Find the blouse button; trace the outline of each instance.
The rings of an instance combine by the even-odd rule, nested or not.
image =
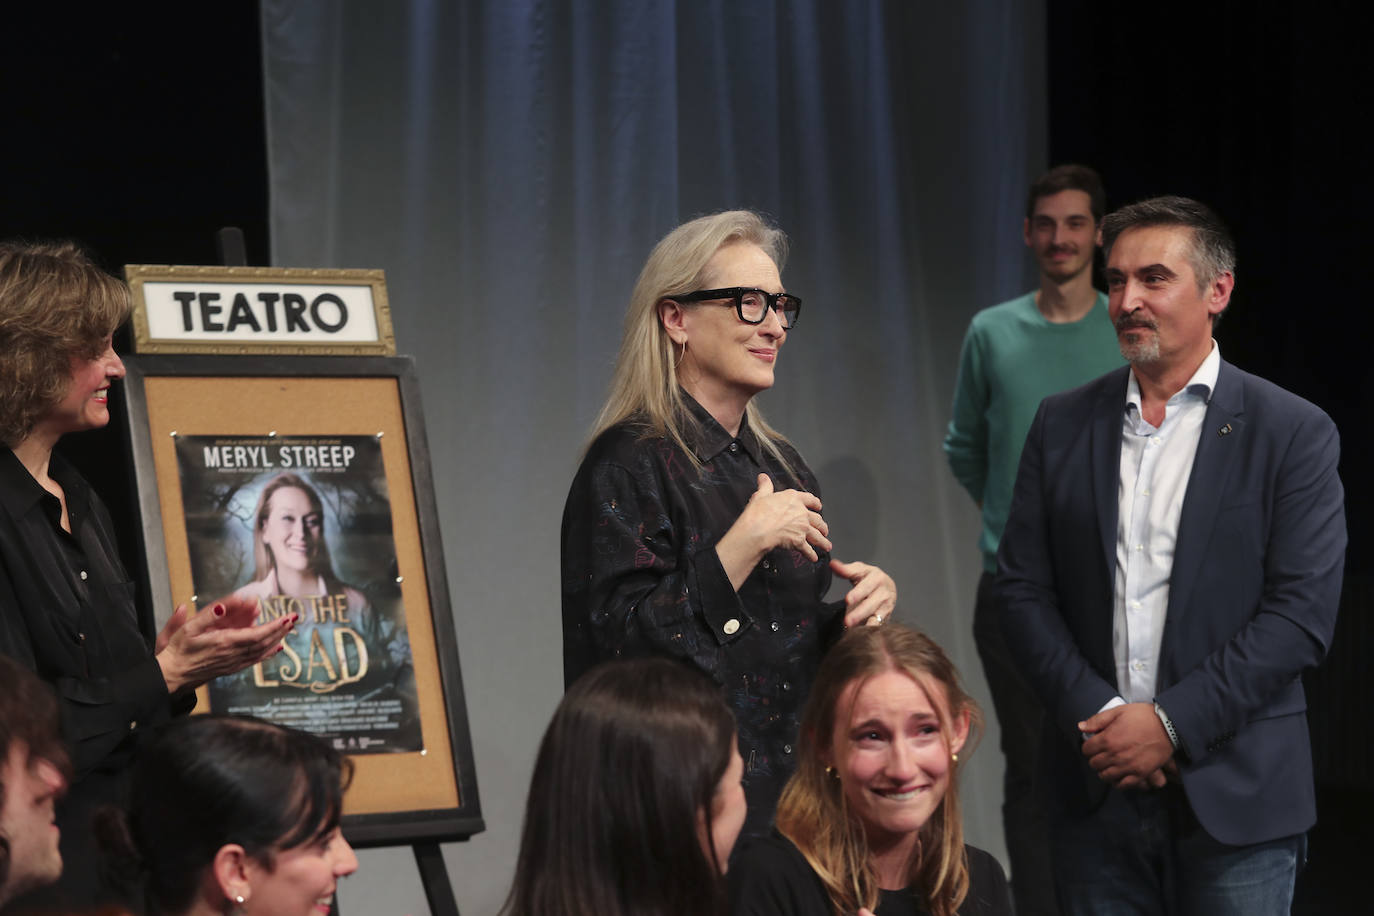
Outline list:
[[[78,632],[77,636],[78,642],[83,643],[86,638],[84,632]]]
[[[727,635],[734,635],[740,628],[740,623],[738,619],[734,618],[731,618],[723,624],[723,632]]]
[[[789,681],[783,681],[781,685],[783,691],[790,691],[792,686]]]
[[[86,570],[81,570],[79,574],[81,579],[84,581],[88,579],[88,574]]]
[[[137,720],[131,720],[129,724],[129,730],[132,731],[136,729],[137,725]]]
[[[791,744],[785,744],[783,747],[783,753],[786,755],[791,755],[793,752],[793,748]]]
[[[770,561],[766,558],[761,562],[761,566],[765,569],[769,569],[771,566]]]
[[[773,632],[778,632],[780,629],[780,623],[777,621],[771,621],[770,627]]]

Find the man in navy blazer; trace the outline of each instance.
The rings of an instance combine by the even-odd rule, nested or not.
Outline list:
[[[1172,197],[1142,201],[1104,219],[1109,308],[1128,366],[1042,403],[1026,440],[999,558],[997,586],[1009,642],[1047,709],[1043,760],[1055,800],[1053,843],[1060,902],[1069,913],[1287,913],[1316,806],[1301,672],[1322,660],[1334,630],[1346,541],[1336,428],[1315,405],[1222,361],[1211,331],[1234,289],[1235,243],[1214,213],[1194,200]]]

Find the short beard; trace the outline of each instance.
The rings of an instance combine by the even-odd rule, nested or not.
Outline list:
[[[1157,327],[1151,323],[1127,322],[1117,321],[1117,327],[1119,347],[1124,358],[1133,365],[1140,364],[1149,364],[1157,361],[1160,357],[1160,340]],[[1122,332],[1128,329],[1137,332],[1130,338],[1122,336]]]

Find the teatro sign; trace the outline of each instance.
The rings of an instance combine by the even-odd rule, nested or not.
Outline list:
[[[395,347],[383,270],[125,265],[126,276],[134,296],[134,350],[139,353],[217,353],[222,354],[285,353],[305,355],[395,355]]]

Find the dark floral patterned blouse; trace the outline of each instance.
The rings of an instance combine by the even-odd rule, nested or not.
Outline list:
[[[720,682],[737,717],[749,812],[746,833],[766,835],[781,787],[793,770],[800,712],[823,651],[842,626],[842,605],[823,602],[832,578],[825,553],[814,563],[797,550],[776,548],[762,560],[736,594],[715,552],[716,541],[732,526],[757,488],[757,474],[768,472],[776,489],[799,488],[820,495],[814,476],[794,448],[779,446],[793,470],[781,466],[746,425],[733,438],[698,404],[684,393],[691,414],[685,435],[702,465],[699,472],[678,446],[666,437],[645,437],[643,429],[629,422],[606,431],[592,444],[571,486],[562,523],[562,595],[565,681],[568,685],[593,665],[612,658],[656,654],[682,658]]]

